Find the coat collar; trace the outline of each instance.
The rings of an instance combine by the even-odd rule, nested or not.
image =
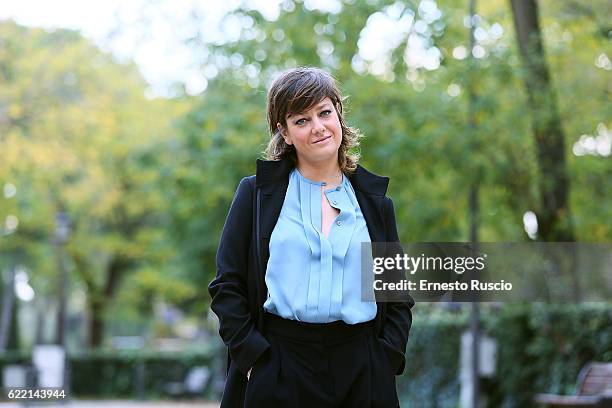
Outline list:
[[[261,186],[286,181],[289,173],[294,167],[294,163],[290,157],[286,157],[277,161],[257,160],[256,175],[256,185]],[[351,174],[348,177],[353,187],[365,193],[384,196],[388,188],[389,178],[384,176],[379,176],[367,170],[358,163],[356,171]]]

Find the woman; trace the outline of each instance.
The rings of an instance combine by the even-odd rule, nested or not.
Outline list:
[[[398,407],[394,376],[403,372],[405,362],[404,353],[412,320],[410,309],[414,303],[409,297],[403,302],[366,302],[361,300],[361,242],[399,242],[392,200],[385,196],[389,179],[369,172],[357,163],[359,156],[348,151],[358,146],[359,134],[345,123],[343,116],[343,99],[332,77],[321,69],[306,67],[285,71],[273,83],[268,94],[268,120],[271,136],[266,152],[267,161],[257,160],[257,174],[241,179],[226,220],[217,254],[217,276],[208,287],[212,298],[211,308],[219,318],[221,336],[229,350],[228,373],[221,407]]]

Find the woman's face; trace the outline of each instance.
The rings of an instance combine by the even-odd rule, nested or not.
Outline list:
[[[342,139],[342,130],[338,115],[334,106],[329,97],[327,97],[314,104],[314,106],[308,110],[299,114],[287,115],[286,119],[287,127],[282,133],[287,144],[294,145],[298,156],[298,160],[302,158],[310,162],[319,162],[333,159],[337,159],[337,155]],[[282,130],[282,126],[277,123],[277,127]]]

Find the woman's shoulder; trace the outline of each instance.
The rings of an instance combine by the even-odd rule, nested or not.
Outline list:
[[[389,177],[379,175],[367,169],[360,164],[358,164],[354,172],[349,175],[350,180],[356,188],[364,192],[372,194],[385,196],[386,194],[389,182]]]
[[[245,176],[240,180],[236,189],[236,197],[240,197],[248,195],[252,195],[252,194],[255,189],[255,174],[250,176]]]
[[[242,177],[244,178],[241,180],[246,182],[254,189],[256,181],[256,175],[253,174],[253,175]]]

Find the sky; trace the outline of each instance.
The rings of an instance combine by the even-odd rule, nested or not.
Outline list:
[[[193,35],[194,27],[202,33],[207,42],[221,42],[225,39],[237,38],[241,27],[235,24],[221,24],[222,16],[243,3],[250,8],[257,8],[269,21],[278,18],[282,0],[231,0],[217,1],[195,0],[53,0],[3,0],[0,4],[0,19],[11,18],[23,25],[50,29],[67,28],[78,30],[102,49],[112,53],[121,61],[133,60],[139,67],[150,87],[146,93],[150,96],[168,96],[174,82],[184,83],[188,93],[197,94],[205,90],[207,85],[207,75],[193,49],[185,45],[185,39]],[[389,7],[382,13],[376,13],[369,19],[360,36],[359,43],[359,57],[353,61],[355,72],[365,71],[367,65],[373,74],[382,75],[386,70],[391,52],[414,26],[417,30],[419,22],[414,23],[414,13],[405,13],[397,4]],[[434,70],[439,66],[440,54],[435,47],[429,49],[419,36],[414,33],[410,37],[410,49],[406,56],[408,63]],[[305,0],[306,8],[337,12],[342,9],[339,0]],[[433,0],[421,0],[418,11],[424,18],[437,19],[441,14]],[[194,25],[192,13],[195,9],[198,24]]]
[[[189,10],[197,10],[200,21],[199,27],[211,41],[221,41],[225,35],[235,35],[236,27],[223,30],[219,27],[223,14],[240,5],[240,0],[209,1],[201,0],[53,0],[1,0],[0,5],[0,19],[13,19],[20,24],[33,27],[53,28],[68,28],[78,30],[102,49],[112,53],[121,61],[133,60],[139,67],[144,77],[151,86],[149,92],[154,96],[163,96],[171,85],[177,81],[185,83],[189,92],[195,94],[205,89],[206,81],[191,50],[184,44],[184,39],[190,34],[186,29],[194,26],[180,23],[190,20]],[[266,18],[274,19],[278,12],[278,1],[248,0],[248,4],[261,10]]]
[[[228,12],[244,3],[250,8],[257,8],[269,21],[278,18],[281,0],[228,0],[218,1],[196,0],[56,0],[1,0],[0,5],[0,19],[12,19],[22,25],[49,29],[64,28],[75,29],[105,51],[113,53],[120,61],[126,62],[132,60],[138,65],[145,79],[151,85],[146,94],[152,97],[168,95],[173,84],[177,82],[185,84],[188,93],[197,94],[206,89],[207,79],[192,49],[185,45],[185,39],[192,35],[195,26],[209,42],[221,42],[225,39],[238,37],[240,27],[221,23],[222,17]],[[305,0],[306,7],[340,11],[338,1],[319,0]],[[199,25],[194,26],[192,13],[195,9]]]

